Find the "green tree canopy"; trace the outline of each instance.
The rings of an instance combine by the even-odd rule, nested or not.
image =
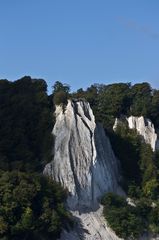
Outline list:
[[[67,100],[69,95],[70,89],[69,85],[65,84],[60,83],[62,82],[56,81],[52,88],[53,88],[53,101],[55,105],[59,105],[62,104],[63,106],[67,104]]]
[[[0,177],[0,239],[15,240],[19,239],[23,240],[56,239],[59,235],[61,231],[62,227],[68,226],[69,223],[71,223],[71,215],[65,210],[64,206],[64,202],[67,195],[65,191],[57,184],[50,180],[36,174],[29,174],[17,172],[1,172]]]
[[[151,108],[152,94],[152,90],[150,84],[146,83],[142,83],[140,84],[136,84],[133,86],[132,87],[131,91],[132,97],[131,114],[135,116],[144,116],[148,117],[150,116]]]
[[[0,151],[0,168],[6,170],[10,170],[15,169],[31,171],[38,170],[40,171],[46,162],[50,161],[51,157],[52,137],[51,132],[53,124],[51,113],[48,102],[47,90],[47,86],[45,81],[41,79],[32,79],[29,77],[23,77],[23,78],[14,82],[10,82],[5,80],[0,81]]]
[[[68,84],[64,84],[59,81],[56,81],[52,88],[53,88],[53,94],[57,93],[58,92],[62,91],[68,94],[70,91],[70,86]]]

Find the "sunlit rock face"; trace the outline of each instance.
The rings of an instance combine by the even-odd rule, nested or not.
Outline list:
[[[79,240],[83,239],[88,240],[118,240],[119,238],[108,228],[105,220],[102,214],[102,206],[100,206],[99,201],[101,197],[104,193],[109,191],[123,194],[123,193],[118,184],[119,178],[120,178],[118,162],[113,152],[108,138],[105,134],[104,130],[101,125],[95,123],[95,118],[89,104],[84,101],[71,101],[69,100],[67,105],[64,110],[61,106],[56,106],[56,122],[53,130],[54,142],[53,159],[51,163],[47,164],[44,170],[44,174],[51,176],[53,180],[61,183],[69,192],[67,203],[68,207],[72,214],[76,223],[76,227],[72,230],[68,232],[63,230],[60,240]]]
[[[127,118],[126,118],[128,125],[129,128],[132,129],[136,129],[137,131],[143,138],[146,143],[151,145],[152,150],[155,151],[157,149],[159,149],[159,143],[156,131],[155,132],[154,124],[149,119],[142,117],[144,116],[139,117],[131,116]],[[114,131],[117,127],[117,126],[121,120],[120,119],[116,119],[113,127]]]
[[[65,109],[60,106],[56,106],[56,122],[53,130],[53,134],[55,142],[53,155],[54,155],[52,162],[46,165],[44,173],[50,175],[55,180],[61,183],[66,188],[67,188],[70,194],[68,198],[68,206],[73,210],[85,208],[96,208],[98,205],[98,201],[104,193],[110,191],[119,193],[120,189],[118,185],[119,175],[118,166],[118,162],[113,152],[108,138],[105,134],[104,130],[101,125],[95,123],[95,118],[89,104],[84,101],[69,101]]]

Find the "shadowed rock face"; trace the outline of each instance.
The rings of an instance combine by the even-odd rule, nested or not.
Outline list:
[[[44,173],[50,175],[55,180],[59,182],[68,189],[70,195],[68,198],[68,205],[72,210],[85,208],[97,208],[99,199],[104,193],[110,191],[117,192],[121,191],[117,183],[119,178],[118,169],[118,164],[111,147],[109,140],[105,134],[104,130],[101,125],[96,125],[93,113],[88,103],[83,101],[69,101],[64,112],[60,105],[56,109],[56,122],[53,131],[53,135],[55,140],[54,151],[53,153],[54,157],[52,162],[46,165]]]
[[[159,142],[157,136],[157,134],[155,130],[154,125],[149,119],[145,118],[142,116],[139,117],[131,116],[127,118],[126,118],[128,125],[129,128],[132,129],[136,129],[137,131],[143,138],[146,143],[151,145],[152,150],[154,151],[158,149],[159,149]],[[116,118],[113,128],[115,130],[119,122],[123,120],[117,119]]]

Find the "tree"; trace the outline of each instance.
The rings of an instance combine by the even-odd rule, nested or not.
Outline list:
[[[159,90],[154,90],[153,93],[152,99],[151,114],[151,118],[153,122],[154,123],[156,128],[158,128],[159,126]]]
[[[60,81],[56,81],[52,88],[53,88],[53,94],[57,93],[58,92],[62,91],[68,94],[70,91],[70,86],[66,84],[61,83]]]
[[[61,105],[59,104],[66,105],[67,104],[68,94],[67,93],[63,91],[58,91],[60,92],[56,92],[54,95],[54,104],[57,105]]]
[[[143,116],[148,117],[150,116],[151,108],[152,95],[152,91],[151,87],[149,83],[144,82],[144,83],[139,84],[135,84],[131,89],[132,99],[132,103],[130,113],[135,116]]]
[[[10,82],[5,80],[0,80],[0,136],[1,134],[0,143],[0,168],[4,170],[9,170],[16,169],[23,170],[32,171],[36,170],[41,171],[45,163],[51,160],[52,137],[51,133],[53,125],[52,117],[48,102],[47,90],[47,86],[44,80],[40,79],[33,79],[29,77],[23,77],[23,78],[14,82]]]
[[[153,207],[149,217],[149,231],[153,233],[157,233],[158,235],[159,231],[159,203],[158,201],[156,205],[154,208]]]
[[[104,206],[103,214],[107,221],[109,226],[113,229],[118,236],[123,238],[126,239],[128,238],[135,239],[140,236],[143,232],[144,228],[144,224],[143,220],[138,213],[137,208],[133,206],[128,205],[128,204],[124,198],[112,193],[109,193],[105,194],[102,200],[102,203]]]
[[[112,129],[113,123],[114,125],[115,118],[121,116],[119,115],[127,114],[128,110],[129,110],[131,101],[130,94],[130,83],[124,84],[126,83],[116,83],[118,84],[105,85],[101,85],[101,87],[98,92],[98,108],[97,106],[98,119],[101,120],[105,127],[109,129]]]
[[[146,182],[143,188],[143,191],[146,197],[148,197],[152,199],[158,199],[159,195],[159,184],[157,179],[155,178],[153,179],[152,177],[152,179]]]
[[[123,186],[126,192],[128,190],[130,184],[131,186],[133,181],[133,185],[140,185],[141,181],[141,172],[139,163],[140,155],[141,138],[140,137],[134,129],[129,129],[127,125],[127,122],[121,122],[121,124],[118,124],[117,128],[115,132],[116,133],[109,134],[113,149],[116,155],[120,160],[121,167],[122,171],[122,175],[124,178],[124,182]]]
[[[32,239],[36,240],[43,239],[56,239],[58,238],[62,228],[70,224],[71,222],[71,215],[66,210],[64,206],[64,202],[67,196],[66,191],[64,191],[60,185],[42,176],[35,174],[29,174],[15,171],[13,172],[1,172],[0,179],[0,239],[7,238],[5,239],[12,240],[21,239],[27,240]]]
[[[53,101],[55,105],[59,105],[62,104],[63,106],[63,107],[67,104],[67,100],[69,95],[70,89],[69,85],[65,84],[60,83],[62,82],[56,81],[52,88],[53,88]]]

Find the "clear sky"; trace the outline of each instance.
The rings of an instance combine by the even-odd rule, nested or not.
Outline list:
[[[159,0],[0,0],[0,78],[6,78],[10,80],[15,80],[25,75],[29,75],[38,78],[42,78],[46,80],[50,89],[56,80],[58,80],[71,85],[72,91],[81,87],[85,88],[95,83],[130,82],[138,82],[147,81],[151,83],[153,87],[159,88]]]

